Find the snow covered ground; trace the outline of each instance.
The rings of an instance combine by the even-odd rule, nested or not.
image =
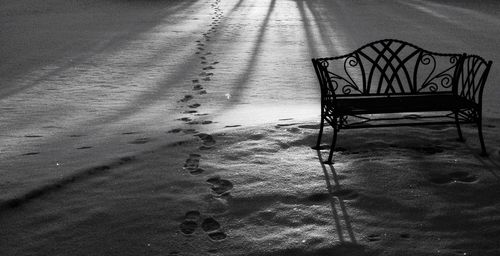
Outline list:
[[[241,0],[167,0],[69,0],[27,1],[0,0],[0,220],[0,251],[6,255],[406,255],[498,255],[500,251],[500,205],[498,200],[500,173],[500,120],[499,59],[500,4],[492,0],[473,1],[403,0],[399,1]],[[320,163],[326,152],[309,149],[314,144],[319,117],[319,90],[309,58],[347,53],[368,42],[383,38],[399,38],[436,52],[474,53],[494,62],[485,90],[485,136],[489,158],[480,158],[475,128],[470,126],[464,130],[467,143],[457,143],[455,127],[442,126],[342,131],[338,144],[343,150],[335,153],[336,163],[331,166]]]

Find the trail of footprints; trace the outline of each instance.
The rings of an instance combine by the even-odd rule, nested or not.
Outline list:
[[[189,125],[206,125],[214,123],[209,120],[200,121],[194,120],[194,117],[206,116],[208,114],[199,114],[197,109],[201,107],[201,104],[197,103],[194,95],[196,94],[200,96],[207,94],[207,92],[204,86],[204,82],[210,82],[215,75],[214,71],[219,62],[215,60],[211,60],[213,56],[212,52],[208,51],[207,47],[213,34],[216,33],[223,16],[223,12],[219,5],[221,0],[216,0],[211,4],[212,12],[212,21],[209,25],[209,28],[206,32],[202,33],[202,38],[196,41],[196,50],[195,54],[199,56],[200,62],[202,65],[198,78],[191,80],[193,94],[186,94],[183,98],[178,100],[179,103],[184,103],[186,109],[181,113],[192,115],[176,119],[182,121]],[[170,133],[176,133],[183,132],[187,134],[197,133],[191,129],[173,129],[167,132]]]
[[[212,77],[215,76],[214,70],[219,62],[215,60],[212,60],[213,55],[211,51],[207,51],[207,45],[214,33],[216,33],[221,21],[223,17],[223,12],[219,5],[221,0],[216,0],[211,4],[212,12],[212,21],[209,25],[209,29],[202,34],[202,39],[196,40],[197,46],[196,54],[199,55],[200,61],[202,65],[198,78],[191,80],[193,94],[195,93],[201,96],[207,94],[207,92],[204,87],[203,82],[211,81]],[[186,110],[181,113],[192,115],[191,116],[178,119],[185,122],[189,125],[208,125],[214,123],[210,120],[198,121],[193,120],[194,117],[200,117],[205,116],[208,114],[198,113],[198,109],[202,105],[196,102],[195,101],[195,95],[188,94],[178,100],[179,103],[186,104]],[[170,133],[177,133],[182,132],[185,134],[194,134],[199,133],[194,129],[181,129],[175,128],[167,132]],[[129,141],[128,144],[138,145],[147,143],[151,141],[150,138],[142,137]],[[23,137],[30,139],[42,138],[45,136],[34,134],[28,134]],[[21,154],[23,156],[33,156],[41,154],[42,152],[34,151]],[[89,145],[82,145],[75,148],[78,150],[85,150],[93,148]],[[68,135],[73,138],[77,138],[85,136],[80,134]],[[133,135],[139,132],[126,132],[121,135]],[[61,128],[63,127],[45,127],[43,128]],[[210,146],[204,145],[205,149]]]
[[[191,235],[200,227],[207,236],[213,241],[220,241],[226,239],[227,235],[222,231],[220,223],[212,217],[205,217],[200,225],[201,215],[199,211],[189,211],[185,213],[184,221],[179,226],[180,231],[185,235]],[[233,187],[233,183],[218,176],[207,178],[206,182],[210,184],[212,193],[216,196],[220,197],[227,196]],[[183,169],[193,175],[200,175],[206,171],[200,167],[200,161],[202,157],[201,154],[191,153],[184,163]],[[199,137],[202,142],[201,150],[211,149],[216,143],[216,141],[211,134],[199,133],[194,136]]]

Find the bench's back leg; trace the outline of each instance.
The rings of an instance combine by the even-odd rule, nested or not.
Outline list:
[[[332,157],[333,159],[333,151],[334,153],[337,137],[338,129],[337,118],[333,118],[332,124],[333,132],[333,136],[328,159],[325,163],[328,164],[333,164]]]
[[[463,142],[465,141],[462,134],[460,124],[458,117],[458,111],[456,110],[454,111],[455,121],[456,125],[459,138],[459,141]]]

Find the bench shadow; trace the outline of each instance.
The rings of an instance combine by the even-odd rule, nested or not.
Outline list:
[[[496,162],[494,158],[490,155],[493,153],[489,153],[491,154],[487,156],[482,156],[481,154],[477,153],[477,148],[474,147],[466,143],[464,143],[465,147],[472,152],[473,155],[475,159],[488,169],[491,175],[495,177],[496,179],[500,181],[500,163]]]
[[[344,200],[338,196],[335,196],[335,191],[341,188],[336,171],[333,164],[325,164],[320,150],[316,150],[318,157],[320,163],[324,174],[327,188],[330,195],[330,203],[335,224],[335,228],[340,242],[346,243],[358,244],[352,228],[350,217],[347,210]],[[339,207],[341,214],[337,210]],[[330,180],[330,172],[332,176]],[[343,234],[347,231],[347,235]]]

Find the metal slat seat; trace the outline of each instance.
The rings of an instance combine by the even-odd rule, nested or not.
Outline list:
[[[336,108],[335,112],[338,116],[349,115],[374,114],[387,113],[414,112],[447,111],[451,111],[466,107],[473,107],[473,104],[463,98],[457,97],[449,93],[450,94],[430,95],[395,96],[389,97],[372,97],[356,98],[352,97],[336,99]]]

